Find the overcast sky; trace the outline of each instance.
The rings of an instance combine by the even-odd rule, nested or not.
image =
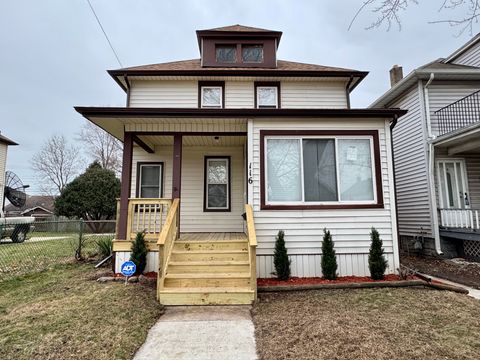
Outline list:
[[[352,107],[365,107],[389,88],[388,71],[393,64],[403,65],[405,75],[416,67],[440,57],[446,57],[470,38],[468,33],[455,37],[457,31],[445,24],[428,24],[428,21],[451,17],[449,12],[437,13],[441,1],[422,1],[420,6],[413,5],[404,13],[401,32],[394,25],[389,32],[384,29],[364,30],[376,17],[370,11],[364,11],[348,32],[348,25],[363,0],[300,1],[228,0],[215,1],[147,0],[91,0],[124,66],[130,66],[195,58],[199,56],[195,30],[238,24],[283,31],[278,55],[280,59],[365,70],[371,73],[352,94]],[[125,94],[105,71],[119,66],[85,0],[0,0],[0,132],[21,145],[9,148],[7,169],[14,171],[32,187],[27,191],[32,195],[39,192],[34,172],[30,169],[30,159],[52,133],[63,134],[73,142],[84,120],[72,107],[78,105],[125,106]]]

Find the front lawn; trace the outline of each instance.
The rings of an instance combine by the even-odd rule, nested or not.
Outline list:
[[[259,300],[252,311],[256,332],[257,351],[262,359],[411,359],[478,359],[480,352],[480,301],[467,296],[449,292],[417,288],[389,289],[323,290],[285,293],[269,293],[259,294]]]
[[[130,359],[145,339],[149,328],[154,324],[161,314],[163,308],[155,301],[155,289],[153,284],[129,284],[125,286],[123,282],[105,283],[96,283],[96,278],[100,275],[90,264],[57,265],[54,269],[1,282],[0,287],[0,359]]]

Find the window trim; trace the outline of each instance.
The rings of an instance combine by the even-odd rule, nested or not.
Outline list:
[[[242,43],[241,46],[240,51],[241,59],[241,63],[246,64],[263,64],[265,60],[265,57],[264,44],[260,43],[252,44]],[[243,51],[244,47],[260,47],[262,51],[262,60],[258,62],[252,61],[244,61],[243,56]]]
[[[353,209],[384,208],[379,139],[378,131],[374,130],[326,130],[320,131],[296,130],[260,130],[260,180],[261,204],[260,208],[263,210],[306,210],[329,209]],[[266,158],[265,145],[267,137],[290,138],[310,137],[315,138],[327,137],[364,138],[369,137],[373,140],[371,142],[372,160],[372,177],[374,189],[374,201],[341,201],[317,203],[306,202],[300,203],[297,202],[293,203],[284,202],[280,203],[266,203],[266,197],[267,190],[266,183]],[[337,166],[337,190],[339,187],[338,168]],[[302,179],[302,193],[304,188],[303,179],[303,169],[301,173]]]
[[[255,109],[280,109],[281,107],[281,89],[280,82],[254,82],[254,105]],[[258,100],[258,87],[276,87],[277,89],[277,105],[276,107],[270,106],[265,106],[259,107]]]
[[[231,156],[226,156],[220,155],[222,156],[204,156],[204,168],[203,199],[203,212],[231,212]],[[228,171],[227,188],[227,208],[208,208],[208,198],[207,185],[208,187],[207,178],[208,164],[209,160],[227,160]]]
[[[198,108],[209,109],[220,109],[218,108],[224,109],[225,107],[225,82],[223,81],[199,81],[198,84]],[[203,106],[203,88],[206,87],[217,87],[221,88],[221,101],[220,106]]]
[[[164,169],[165,165],[164,162],[137,162],[136,183],[136,198],[140,198],[141,194],[140,190],[141,184],[141,167],[144,166],[151,166],[153,165],[160,166],[160,175],[159,194],[159,198],[163,198],[164,194]]]

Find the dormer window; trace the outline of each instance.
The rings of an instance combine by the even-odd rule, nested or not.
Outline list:
[[[264,54],[263,53],[263,46],[261,45],[242,45],[242,61],[245,63],[262,63],[263,61]]]
[[[236,54],[237,50],[236,45],[225,45],[221,44],[223,45],[216,45],[215,50],[216,58],[216,62],[219,63],[236,63],[237,59]]]
[[[204,108],[224,108],[224,82],[199,82],[199,107]]]

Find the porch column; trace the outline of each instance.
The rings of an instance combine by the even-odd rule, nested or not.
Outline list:
[[[128,210],[128,206],[131,188],[132,157],[133,147],[133,134],[129,132],[125,132],[124,137],[123,157],[122,164],[121,184],[120,205],[120,209],[118,221],[118,240],[127,240],[127,232]]]
[[[172,183],[172,197],[173,199],[181,197],[181,178],[182,156],[182,134],[174,134],[173,156],[173,160]]]

